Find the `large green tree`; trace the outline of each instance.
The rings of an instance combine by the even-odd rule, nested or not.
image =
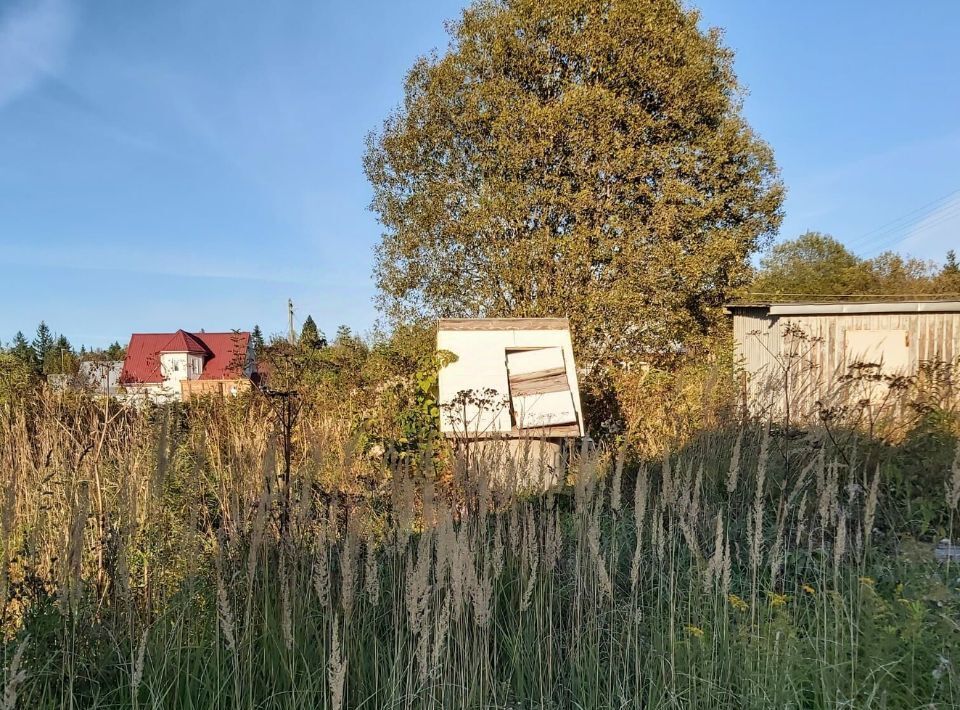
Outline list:
[[[816,232],[808,232],[795,239],[776,244],[761,260],[760,269],[750,290],[761,296],[778,297],[782,295],[863,293],[870,289],[871,279],[861,259],[847,249],[841,242],[829,235]]]
[[[570,316],[579,358],[593,376],[642,355],[675,353],[706,335],[722,320],[721,303],[750,277],[748,258],[781,223],[782,188],[771,152],[745,122],[731,51],[722,45],[719,31],[701,31],[698,15],[674,0],[479,0],[451,28],[451,46],[443,56],[419,59],[407,75],[404,103],[369,140],[364,165],[374,191],[372,206],[384,227],[375,270],[383,306],[392,318],[448,316]]]
[[[760,268],[749,290],[756,296],[769,299],[815,296],[832,297],[858,295],[882,295],[906,297],[915,295],[943,293],[949,288],[948,265],[939,271],[934,263],[887,251],[871,258],[863,258],[853,253],[832,236],[816,232],[808,232],[796,238],[776,244],[761,260]]]
[[[960,267],[955,250],[952,249],[947,252],[944,264],[937,278],[938,290],[943,293],[960,294]]]

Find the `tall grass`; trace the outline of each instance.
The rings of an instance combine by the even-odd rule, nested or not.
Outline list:
[[[468,457],[387,455],[371,464],[336,421],[317,414],[303,421],[291,487],[284,488],[267,413],[255,403],[201,403],[189,409],[115,410],[109,405],[46,396],[4,412],[0,428],[3,484],[2,535],[3,685],[0,707],[336,708],[621,707],[955,707],[960,705],[960,604],[958,567],[937,565],[928,545],[953,518],[958,477],[954,439],[924,439],[925,462],[943,461],[937,496],[912,501],[928,509],[918,515],[903,497],[901,479],[911,471],[902,449],[826,428],[785,431],[747,422],[704,432],[681,449],[644,462],[586,444],[565,456],[562,484],[547,490],[518,490],[514,464],[491,446]]]

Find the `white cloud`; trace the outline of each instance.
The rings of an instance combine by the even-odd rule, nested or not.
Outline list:
[[[74,16],[66,0],[25,0],[0,13],[0,108],[28,92],[48,77],[56,74],[65,59],[66,51],[74,30]]]

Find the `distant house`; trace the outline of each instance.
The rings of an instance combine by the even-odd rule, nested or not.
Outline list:
[[[80,363],[76,374],[52,374],[47,376],[47,383],[54,389],[58,391],[75,390],[95,395],[112,396],[118,395],[120,389],[119,382],[124,362],[120,361],[101,360],[91,361],[85,360]]]
[[[789,403],[793,413],[801,417],[815,413],[817,408],[849,403],[850,397],[876,404],[888,396],[891,377],[916,375],[924,363],[959,363],[960,359],[960,301],[940,300],[896,302],[878,300],[853,302],[761,303],[728,304],[727,311],[733,318],[734,353],[742,368],[740,383],[745,404],[752,413],[781,416]]]
[[[136,333],[131,336],[119,381],[129,397],[144,397],[155,401],[184,400],[203,395],[231,396],[249,388],[254,368],[252,343],[249,332],[193,333],[178,329],[175,333]]]
[[[84,361],[80,363],[77,378],[77,386],[91,393],[109,396],[118,395],[120,379],[124,363],[120,361],[102,360],[104,361]]]

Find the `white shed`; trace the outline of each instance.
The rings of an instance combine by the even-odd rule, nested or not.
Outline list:
[[[457,358],[439,371],[439,400],[441,411],[441,429],[447,436],[471,438],[538,438],[553,439],[584,436],[583,418],[568,319],[564,318],[499,318],[495,319],[441,319],[438,324],[437,347],[439,351],[449,351]]]

